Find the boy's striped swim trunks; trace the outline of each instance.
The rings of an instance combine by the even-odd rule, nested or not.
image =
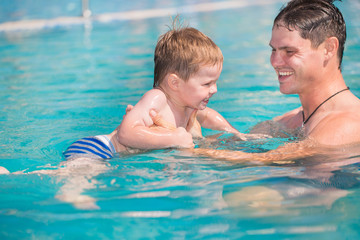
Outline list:
[[[116,152],[114,147],[112,143],[108,137],[104,135],[97,135],[99,136],[88,137],[80,139],[70,145],[67,149],[63,154],[67,161],[68,160],[79,157],[95,158],[99,158],[104,159],[112,158],[114,153]]]

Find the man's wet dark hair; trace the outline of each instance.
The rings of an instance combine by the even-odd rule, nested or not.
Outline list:
[[[278,27],[280,26],[285,27],[291,31],[295,30],[299,31],[301,38],[308,39],[312,42],[312,47],[316,48],[328,38],[331,37],[336,37],[339,42],[338,56],[339,62],[339,68],[341,67],[346,37],[346,27],[344,19],[339,9],[334,4],[334,0],[293,0],[284,5],[275,19],[273,27]]]

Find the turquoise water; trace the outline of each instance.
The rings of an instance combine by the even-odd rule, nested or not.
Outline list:
[[[97,162],[64,163],[62,153],[72,142],[82,137],[110,133],[121,121],[127,105],[136,103],[145,91],[153,86],[153,52],[158,36],[166,31],[171,18],[165,16],[142,19],[104,22],[95,21],[85,24],[73,24],[33,30],[4,31],[0,33],[0,102],[1,140],[0,165],[17,174],[0,175],[0,239],[77,239],[84,237],[92,239],[359,239],[359,152],[356,148],[347,151],[347,155],[300,160],[286,165],[273,164],[269,166],[231,163],[212,159],[189,156],[177,150],[159,150],[136,154],[121,154],[110,160]],[[218,92],[210,101],[209,106],[219,111],[239,130],[245,132],[257,123],[268,120],[300,105],[297,96],[285,96],[279,93],[276,77],[269,63],[270,49],[268,45],[273,19],[282,3],[277,1],[262,4],[258,1],[248,1],[256,5],[203,12],[185,12],[182,16],[185,21],[207,34],[221,47],[225,58],[223,71],[218,86]],[[348,41],[343,63],[343,71],[347,84],[356,95],[360,97],[360,44],[359,3],[339,3],[348,24]],[[216,147],[254,151],[263,151],[287,142],[288,138],[265,139],[247,142],[235,141],[226,135],[212,145]],[[49,18],[42,10],[10,20]],[[166,6],[159,1],[153,6],[166,8],[191,3],[168,1]],[[113,5],[94,3],[100,6],[99,14],[111,10]],[[0,3],[1,9],[14,9],[7,2]],[[116,11],[129,11],[131,7],[127,7],[113,9]],[[206,129],[203,133],[208,136],[217,133]],[[150,1],[138,8],[152,6]],[[68,15],[60,10],[59,16]],[[334,166],[343,161],[343,166]]]

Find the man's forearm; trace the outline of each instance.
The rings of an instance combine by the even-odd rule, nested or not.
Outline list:
[[[199,149],[193,149],[193,152],[196,154],[207,156],[214,158],[228,160],[228,161],[247,162],[273,163],[286,163],[289,161],[303,157],[313,156],[321,152],[316,148],[315,148],[314,144],[309,141],[304,141],[297,143],[290,143],[273,150],[267,152],[261,153],[248,153],[240,151],[225,150],[205,149],[197,148]]]

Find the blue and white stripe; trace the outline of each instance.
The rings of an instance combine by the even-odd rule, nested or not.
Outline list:
[[[65,152],[64,151],[64,156],[67,160],[72,159],[78,157],[99,158],[104,159],[112,158],[114,153],[116,152],[114,147],[110,140],[104,135],[98,135],[100,136],[89,137],[83,138],[78,140],[69,146]]]

